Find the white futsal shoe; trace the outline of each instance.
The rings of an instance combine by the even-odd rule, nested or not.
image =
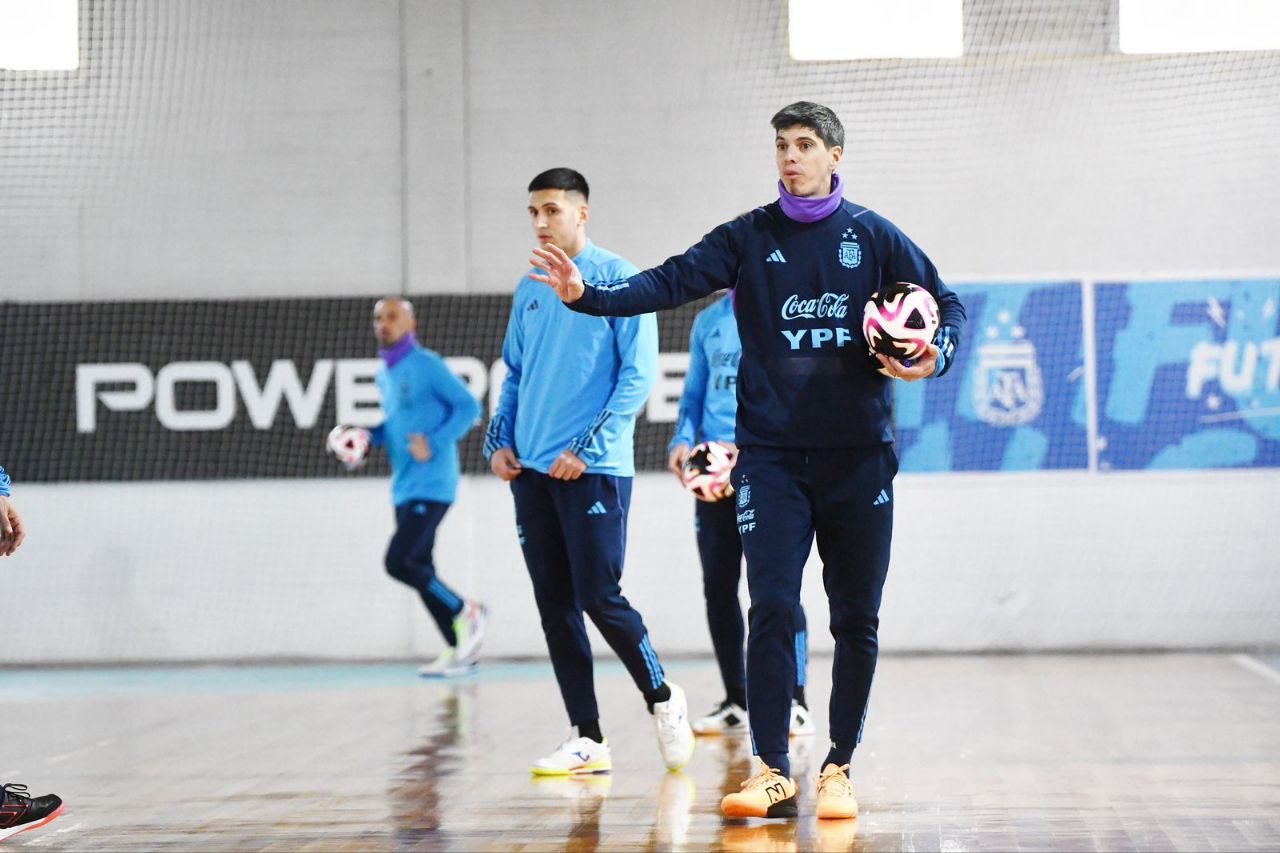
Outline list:
[[[420,677],[437,679],[458,677],[468,675],[475,672],[478,668],[474,662],[464,661],[459,659],[454,648],[447,645],[437,658],[432,662],[423,666],[419,670]]]
[[[453,622],[457,645],[455,650],[456,660],[465,663],[475,663],[484,638],[488,615],[487,608],[481,603],[474,601],[467,601]]]
[[[655,703],[652,712],[660,750],[665,766],[670,770],[678,770],[685,766],[691,758],[695,747],[695,737],[688,718],[686,697],[682,689],[674,684],[667,682],[672,697],[665,702]]]
[[[715,709],[705,716],[700,718],[692,723],[692,729],[695,734],[702,736],[744,734],[749,730],[747,713],[745,709],[727,699],[719,704]]]
[[[538,760],[532,765],[531,772],[537,776],[567,776],[581,774],[603,773],[611,770],[611,754],[607,741],[600,743],[586,737],[571,737],[558,746],[553,753]]]
[[[815,734],[815,728],[810,711],[797,701],[793,700],[791,708],[789,735],[793,737],[809,736]]]

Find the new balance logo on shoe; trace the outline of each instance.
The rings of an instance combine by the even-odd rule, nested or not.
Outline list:
[[[890,499],[885,490],[881,490],[878,496],[873,502],[873,506],[877,506],[889,503]]]
[[[787,263],[787,262],[780,250],[775,250],[766,257],[766,262]]]
[[[598,515],[607,514],[607,510],[603,504],[599,501],[597,501],[588,509],[587,514],[590,515]]]

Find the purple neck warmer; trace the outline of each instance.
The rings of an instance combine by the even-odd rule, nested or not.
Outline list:
[[[779,179],[778,186],[782,210],[792,220],[805,223],[812,223],[828,217],[839,207],[843,197],[842,183],[839,174],[832,173],[832,190],[829,195],[821,197],[801,197],[790,194]]]
[[[405,358],[414,348],[416,343],[415,336],[411,333],[405,335],[401,340],[389,347],[379,350],[379,354],[385,362],[388,368],[393,367]]]

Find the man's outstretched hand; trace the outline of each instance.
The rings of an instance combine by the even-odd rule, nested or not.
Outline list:
[[[571,258],[561,249],[553,244],[549,244],[546,248],[534,248],[530,263],[545,272],[529,274],[531,279],[547,284],[553,288],[561,300],[567,304],[577,301],[583,295],[585,288],[580,272]]]

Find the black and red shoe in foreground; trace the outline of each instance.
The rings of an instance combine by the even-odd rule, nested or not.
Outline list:
[[[57,796],[52,794],[35,797],[30,796],[26,785],[5,783],[0,789],[3,793],[0,803],[0,841],[22,832],[44,826],[59,816],[63,810],[63,801]]]

